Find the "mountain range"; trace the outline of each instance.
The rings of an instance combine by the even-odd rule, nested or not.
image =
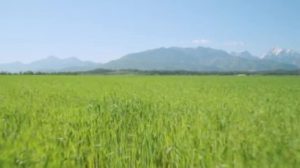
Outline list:
[[[216,49],[202,47],[190,48],[171,47],[169,48],[159,48],[126,55],[120,58],[104,64],[80,60],[74,57],[62,59],[52,56],[26,64],[19,62],[15,62],[7,64],[0,64],[0,71],[11,72],[37,71],[44,72],[64,72],[87,71],[97,69],[99,68],[116,70],[125,69],[150,70],[165,70],[169,71],[178,70],[208,72],[214,71],[217,72],[244,71],[252,72],[263,71],[288,70],[295,70],[300,69],[300,53],[293,51],[295,50],[275,48],[269,51],[263,58],[259,58],[246,51],[238,53],[236,52],[229,53],[225,51]]]

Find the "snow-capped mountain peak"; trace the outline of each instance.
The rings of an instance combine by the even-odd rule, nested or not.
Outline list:
[[[273,55],[278,55],[283,52],[284,52],[285,49],[279,48],[274,48],[269,52]]]
[[[290,49],[274,48],[266,54],[263,59],[267,60],[271,60],[277,62],[288,64],[295,65],[299,67],[300,67],[300,53],[297,52],[297,51]]]
[[[294,50],[290,49],[277,48],[273,48],[267,55],[273,55],[278,56],[284,54],[291,54],[295,52]]]

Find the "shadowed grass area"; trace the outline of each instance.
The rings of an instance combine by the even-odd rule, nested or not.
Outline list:
[[[0,167],[209,167],[300,167],[300,78],[296,76],[292,77],[260,76],[242,77],[228,76],[114,76],[0,76]]]

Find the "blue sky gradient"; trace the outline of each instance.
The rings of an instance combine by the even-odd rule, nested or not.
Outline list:
[[[188,0],[112,0],[106,1],[92,0],[10,0],[0,2],[0,63],[15,61],[29,62],[33,60],[40,59],[52,55],[63,58],[74,56],[84,60],[90,60],[104,62],[120,57],[128,53],[141,51],[154,48],[175,46],[182,47],[189,47],[204,46],[222,49],[229,51],[240,51],[247,50],[259,56],[263,54],[273,47],[291,48],[300,51],[300,1],[292,0]]]

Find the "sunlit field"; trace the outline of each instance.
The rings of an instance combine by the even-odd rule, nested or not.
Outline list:
[[[0,167],[152,167],[202,167],[206,168],[255,167],[300,167],[300,78],[295,76],[276,77],[272,76],[128,76],[21,76],[0,76]]]

